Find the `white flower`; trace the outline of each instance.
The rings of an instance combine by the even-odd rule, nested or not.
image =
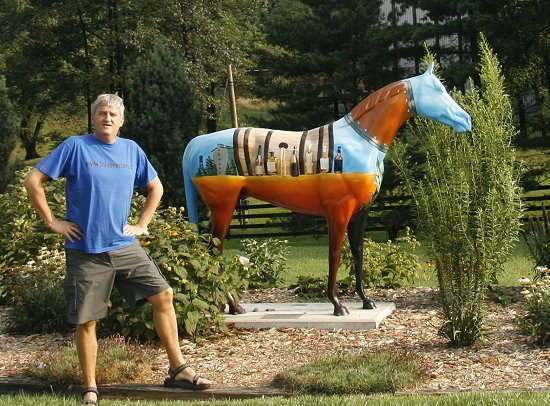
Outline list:
[[[242,256],[241,255],[238,259],[242,266],[246,265],[251,261],[246,257]]]
[[[519,283],[523,285],[531,283],[530,279],[524,276],[523,276],[518,280],[519,282]]]

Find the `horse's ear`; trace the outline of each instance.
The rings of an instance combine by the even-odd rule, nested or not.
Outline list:
[[[429,75],[433,74],[433,70],[434,68],[435,62],[432,62],[428,67],[424,73],[424,75]]]

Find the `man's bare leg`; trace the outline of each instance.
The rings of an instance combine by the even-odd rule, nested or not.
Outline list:
[[[185,363],[181,352],[177,327],[177,321],[173,304],[173,292],[171,288],[147,299],[152,305],[153,309],[153,320],[157,334],[164,346],[169,360],[170,369],[174,370]],[[185,380],[192,382],[196,372],[190,367],[186,368],[177,375],[176,380]],[[201,377],[197,383],[199,385],[207,385],[213,383]]]
[[[90,321],[76,326],[76,345],[79,361],[83,376],[85,388],[92,387],[97,388],[96,377],[96,372],[97,350],[98,348],[96,332],[96,321]],[[95,393],[86,393],[84,396],[83,401],[97,401],[97,397]]]

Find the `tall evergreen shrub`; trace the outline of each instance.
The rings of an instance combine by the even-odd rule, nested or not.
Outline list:
[[[8,95],[8,88],[6,87],[5,78],[0,75],[0,162],[2,163],[0,166],[0,192],[4,191],[7,184],[10,183],[10,179],[12,170],[9,164],[9,159],[12,152],[15,147],[18,133],[17,126],[17,119],[14,107]]]
[[[512,107],[506,92],[499,61],[483,37],[480,42],[480,75],[483,88],[471,87],[465,94],[454,92],[453,97],[472,117],[473,125],[471,133],[459,134],[448,127],[418,117],[409,129],[418,139],[425,152],[425,163],[421,166],[412,166],[403,151],[397,154],[396,164],[413,198],[419,224],[424,233],[430,253],[434,258],[440,289],[441,304],[445,321],[440,331],[455,346],[472,345],[482,337],[483,306],[488,284],[496,279],[509,251],[519,232],[521,215],[519,181],[519,167],[511,142],[516,133],[512,120]],[[434,57],[428,54],[424,62],[428,63]]]
[[[194,105],[196,98],[186,72],[184,59],[169,44],[157,43],[148,55],[141,58],[128,71],[127,79],[126,102],[129,110],[124,127],[122,129],[124,135],[135,140],[143,148],[159,175],[165,190],[163,201],[166,205],[177,206],[182,205],[184,201],[183,181],[181,164],[184,148],[187,142],[199,133],[199,117]]]

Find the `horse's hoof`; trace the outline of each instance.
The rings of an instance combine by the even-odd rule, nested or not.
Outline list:
[[[335,307],[334,311],[334,315],[339,316],[344,316],[349,314],[349,312],[345,306],[340,306],[342,307]]]
[[[246,311],[242,306],[238,305],[236,307],[232,307],[230,306],[229,310],[229,314],[235,315],[236,314],[246,314]]]
[[[376,308],[376,304],[373,301],[369,300],[363,302],[363,309],[374,309]]]

